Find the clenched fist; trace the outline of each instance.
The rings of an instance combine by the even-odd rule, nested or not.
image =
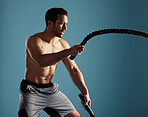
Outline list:
[[[79,55],[84,51],[84,47],[86,46],[83,45],[75,45],[69,49],[70,55],[74,56]]]

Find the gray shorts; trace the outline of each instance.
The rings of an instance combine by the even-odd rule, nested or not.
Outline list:
[[[52,117],[63,117],[68,114],[74,111],[75,111],[75,109],[74,107],[67,97],[61,92],[56,88],[58,88],[58,84],[54,83],[44,84],[37,84],[29,82],[25,80],[22,80],[20,87],[20,93],[19,110],[19,117],[39,117],[40,112],[43,110],[49,115]]]

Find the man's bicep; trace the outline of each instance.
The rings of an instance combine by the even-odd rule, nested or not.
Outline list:
[[[71,57],[69,56],[67,57],[62,60],[66,68],[69,72],[73,71],[73,69],[77,68],[77,66],[74,60],[72,60],[68,57]],[[69,49],[70,47],[68,43],[66,42],[68,41],[62,40],[62,44],[64,49]]]
[[[74,60],[70,60],[69,57],[66,57],[66,58],[62,60],[65,66],[69,73],[75,70],[75,69],[79,69],[78,68]]]

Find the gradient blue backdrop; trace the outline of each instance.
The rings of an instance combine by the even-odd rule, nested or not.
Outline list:
[[[64,7],[69,13],[69,20],[68,29],[63,38],[68,41],[69,45],[79,44],[87,34],[93,31],[106,28],[126,28],[139,30],[148,32],[148,0],[72,0],[0,0],[0,65],[1,67],[0,72],[1,76],[0,81],[0,117],[16,117],[17,115],[19,98],[19,84],[24,76],[25,68],[25,41],[30,35],[45,30],[44,14],[49,8],[56,7]],[[94,110],[96,117],[148,117],[148,39],[130,35],[108,34],[106,35],[98,36],[89,41],[82,55],[75,59],[84,76],[85,80],[90,92],[90,96],[92,100],[92,109]],[[79,92],[72,82],[62,62],[61,61],[54,77],[54,82],[59,83],[60,85],[59,89],[63,91],[70,99],[80,113],[82,117],[88,117],[88,115],[81,106],[78,96]],[[42,112],[40,116],[43,117],[48,117],[45,112]]]

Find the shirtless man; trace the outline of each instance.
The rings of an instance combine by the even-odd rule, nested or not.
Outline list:
[[[84,46],[80,45],[76,45],[70,48],[68,44],[65,40],[61,39],[67,29],[67,25],[68,21],[67,16],[67,11],[61,8],[52,8],[47,11],[45,17],[46,25],[46,29],[42,32],[29,37],[26,42],[26,68],[25,77],[22,81],[20,87],[20,92],[19,113],[19,117],[38,117],[41,110],[43,110],[52,117],[80,117],[80,115],[66,96],[61,92],[57,89],[58,85],[58,84],[51,82],[56,69],[57,64],[62,60],[65,66],[69,73],[72,80],[77,87],[84,96],[85,102],[81,105],[85,106],[87,104],[91,105],[90,104],[90,102],[89,93],[84,81],[82,74],[79,69],[74,60],[70,60],[69,57],[70,55],[74,56],[76,55],[80,55],[84,49]]]

